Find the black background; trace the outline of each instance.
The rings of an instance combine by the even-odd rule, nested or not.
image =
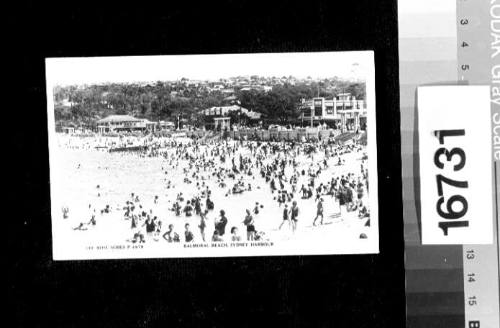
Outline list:
[[[145,2],[105,4],[67,2],[56,5],[23,1],[6,19],[18,78],[13,96],[22,103],[21,111],[15,114],[22,122],[11,132],[18,175],[14,207],[17,213],[7,221],[14,227],[8,230],[9,268],[8,298],[10,313],[17,327],[80,327],[103,326],[221,327],[225,326],[240,327],[405,327],[404,256],[401,189],[396,1],[305,1],[298,4],[244,1],[170,3],[165,1],[162,6],[152,6]],[[374,50],[376,63],[376,91],[379,197],[380,254],[348,256],[303,256],[248,258],[82,261],[52,262],[44,57],[271,52],[306,51],[339,51],[343,50]]]

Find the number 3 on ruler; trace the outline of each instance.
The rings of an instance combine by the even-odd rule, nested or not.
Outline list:
[[[439,198],[436,203],[436,210],[439,216],[447,220],[456,220],[461,218],[467,213],[468,205],[466,198],[461,195],[454,195],[448,198],[446,202],[446,211],[442,209],[445,202],[443,190],[443,184],[447,184],[450,186],[457,188],[468,188],[468,181],[459,181],[451,179],[440,174],[436,175],[437,190]],[[462,148],[453,148],[450,150],[444,147],[440,147],[434,154],[434,163],[437,168],[444,169],[445,163],[441,162],[444,155],[446,162],[452,162],[456,157],[458,161],[453,167],[453,171],[458,171],[465,167],[466,159],[466,154]],[[458,130],[438,130],[433,133],[438,138],[441,145],[445,145],[445,137],[457,137],[466,135],[464,129]],[[465,227],[469,227],[469,223],[466,219],[465,221],[441,221],[437,224],[443,231],[444,235],[448,235],[448,229],[452,228]],[[461,210],[457,211],[453,209],[453,204],[457,203],[460,203]]]

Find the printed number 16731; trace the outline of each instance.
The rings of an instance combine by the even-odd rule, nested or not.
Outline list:
[[[464,189],[468,188],[468,181],[462,181],[454,180],[441,174],[436,175],[437,190],[439,198],[436,204],[436,208],[437,214],[445,221],[439,221],[438,225],[442,230],[446,237],[450,228],[469,227],[469,220],[458,220],[464,217],[468,209],[468,202],[464,196],[457,194],[445,198],[443,190],[443,186],[446,184],[455,189]],[[459,171],[463,169],[466,163],[466,154],[462,148],[456,147],[449,149],[445,147],[438,148],[434,155],[434,163],[437,168],[443,170],[446,165],[453,165],[453,171]],[[437,130],[433,133],[439,140],[440,145],[446,146],[445,142],[447,138],[465,136],[465,129],[459,129],[457,130]]]

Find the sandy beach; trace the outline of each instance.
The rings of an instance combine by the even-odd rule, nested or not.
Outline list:
[[[178,193],[182,192],[185,199],[190,199],[199,195],[202,183],[212,191],[211,198],[216,206],[207,214],[206,240],[209,244],[220,209],[224,210],[228,219],[227,228],[237,227],[242,240],[246,240],[246,228],[243,223],[246,209],[252,210],[257,201],[261,206],[258,214],[253,214],[257,232],[264,232],[262,240],[289,244],[289,249],[296,249],[298,245],[314,244],[320,240],[327,250],[333,247],[345,247],[360,242],[360,235],[364,234],[369,239],[374,238],[373,227],[366,227],[367,218],[359,219],[357,211],[345,212],[339,217],[339,204],[332,195],[324,195],[324,225],[313,226],[313,220],[316,215],[316,203],[314,198],[301,199],[298,192],[293,196],[300,209],[296,232],[286,222],[281,230],[283,206],[276,201],[277,191],[273,192],[256,167],[252,169],[252,177],[242,173],[233,180],[240,180],[246,186],[251,184],[251,190],[240,194],[228,194],[229,186],[221,188],[210,170],[198,169],[197,180],[186,184],[185,179],[192,172],[197,171],[186,158],[176,161],[175,167],[169,166],[170,159],[165,159],[165,154],[174,156],[174,149],[168,147],[160,148],[163,156],[150,157],[133,153],[110,153],[106,147],[117,146],[121,144],[140,144],[148,141],[136,138],[132,141],[121,138],[80,138],[59,136],[57,149],[53,150],[55,168],[52,166],[51,186],[53,203],[53,226],[55,242],[63,244],[70,249],[79,249],[91,246],[130,245],[134,232],[143,228],[131,229],[131,220],[124,217],[124,207],[132,192],[138,196],[140,210],[161,221],[162,231],[158,234],[145,234],[143,246],[165,253],[172,246],[161,237],[168,225],[173,224],[175,230],[182,238],[185,224],[189,222],[195,243],[203,243],[199,228],[200,218],[197,214],[187,218],[184,214],[177,216],[171,209]],[[316,184],[329,181],[333,175],[340,176],[359,170],[364,152],[360,150],[342,155],[343,164],[339,166],[334,158],[327,159],[328,167],[315,178]],[[294,158],[298,164],[297,171],[308,170],[324,160],[324,154],[320,152],[311,155],[300,154]],[[247,146],[252,142],[246,142],[233,154],[234,158],[252,156]],[[297,186],[306,185],[309,179],[307,175],[299,175]],[[231,160],[224,163],[217,163],[217,167],[231,169]],[[199,151],[210,150],[215,145],[201,145]],[[191,139],[176,139],[177,143],[191,144]],[[63,219],[62,207],[69,208],[68,217]],[[171,139],[153,141],[160,147]],[[95,215],[96,225],[86,225],[92,216]],[[73,230],[81,223],[85,223],[85,230]],[[291,176],[293,168],[287,167],[284,174]],[[107,205],[110,213],[100,213]],[[362,200],[368,205],[368,192]],[[234,146],[237,141],[229,141],[227,145]],[[270,156],[263,162],[272,162]],[[224,240],[229,241],[229,231]],[[291,185],[285,181],[285,189]],[[284,155],[275,153],[274,158]]]

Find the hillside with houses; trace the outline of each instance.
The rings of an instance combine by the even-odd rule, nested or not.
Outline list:
[[[335,77],[327,79],[299,79],[292,76],[282,77],[239,76],[215,81],[182,79],[174,81],[166,81],[131,83],[113,83],[89,85],[56,86],[53,91],[56,126],[73,128],[84,127],[96,130],[99,122],[110,115],[127,115],[143,122],[145,127],[147,122],[161,124],[173,124],[177,127],[184,125],[199,127],[204,125],[207,113],[216,112],[218,108],[234,108],[224,113],[235,118],[237,112],[239,122],[249,123],[258,119],[270,123],[286,124],[295,122],[301,114],[301,104],[307,99],[318,97],[333,99],[343,94],[350,94],[353,99],[365,100],[365,81],[347,81]]]

